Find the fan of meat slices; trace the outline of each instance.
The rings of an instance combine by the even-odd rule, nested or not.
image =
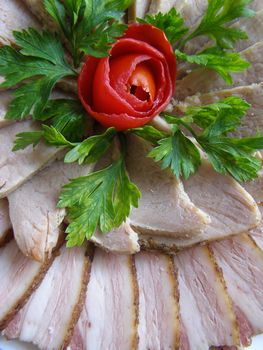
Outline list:
[[[255,180],[240,184],[234,177],[217,172],[204,155],[196,173],[186,179],[179,179],[167,170],[162,170],[152,158],[146,158],[151,146],[132,132],[127,136],[126,165],[130,178],[141,192],[138,208],[133,208],[125,221],[104,235],[99,228],[80,246],[67,249],[64,239],[65,226],[69,223],[66,208],[57,206],[61,188],[74,178],[93,172],[94,164],[64,163],[65,148],[49,147],[43,142],[16,152],[11,151],[16,135],[29,130],[33,132],[38,130],[38,124],[30,118],[19,122],[5,118],[12,96],[10,89],[2,89],[0,93],[0,320],[0,329],[5,337],[33,343],[40,349],[101,350],[161,350],[176,349],[181,350],[236,349],[250,344],[252,336],[263,333],[263,224],[261,220],[263,212],[263,171]],[[251,65],[247,70],[232,75],[232,85],[228,86],[220,76],[206,67],[193,69],[193,63],[177,61],[177,85],[173,103],[177,111],[185,112],[189,106],[209,105],[232,96],[240,97],[250,104],[248,112],[234,136],[248,137],[263,131],[263,0],[255,0],[248,6],[256,12],[253,18],[241,18],[231,23],[231,28],[240,28],[248,34],[247,39],[237,41],[235,48]],[[40,31],[41,27],[57,32],[54,22],[44,9],[42,0],[0,0],[0,46],[7,45],[15,46],[14,32],[30,27]],[[207,9],[207,0],[137,0],[128,11],[130,20],[159,12],[166,13],[175,7],[187,24],[195,27]],[[65,78],[52,98],[66,98],[76,91],[75,82]],[[187,54],[195,54],[202,47],[209,47],[209,39],[200,36],[187,45]],[[158,115],[150,123],[162,132],[171,133],[171,124]],[[98,121],[96,112],[92,111],[90,102],[83,97],[81,102]],[[156,92],[150,86],[147,99]],[[106,115],[101,123],[108,127]],[[240,4],[250,1],[233,0]],[[145,92],[136,90],[139,97]],[[98,107],[96,100],[92,105]]]

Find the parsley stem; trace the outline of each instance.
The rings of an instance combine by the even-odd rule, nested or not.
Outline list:
[[[185,127],[189,132],[190,130],[190,132],[195,139],[199,138],[198,137],[198,136],[195,132],[190,126],[188,126],[190,125],[182,120],[181,119],[179,123]]]

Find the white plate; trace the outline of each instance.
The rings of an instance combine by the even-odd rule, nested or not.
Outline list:
[[[37,350],[36,347],[30,345],[26,343],[17,342],[13,341],[7,341],[2,338],[4,337],[0,337],[0,350]],[[255,337],[252,344],[249,348],[246,348],[246,350],[262,350],[263,348],[263,333],[262,335]]]

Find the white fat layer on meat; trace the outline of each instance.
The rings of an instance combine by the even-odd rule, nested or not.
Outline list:
[[[239,345],[239,335],[236,326],[236,322],[230,299],[227,294],[222,278],[216,265],[212,259],[209,251],[207,247],[199,247],[177,254],[174,258],[175,265],[178,269],[179,290],[180,298],[180,312],[182,321],[188,340],[189,345],[188,350],[201,350],[208,349],[212,346],[229,345]]]
[[[249,235],[240,235],[234,238],[211,244],[212,249],[219,265],[223,272],[229,294],[237,306],[243,313],[247,319],[252,329],[254,335],[258,334],[263,332],[263,252],[253,241]]]
[[[59,226],[62,222],[66,214],[66,210],[57,208],[57,204],[62,186],[68,183],[71,179],[86,175],[93,170],[93,166],[87,165],[80,167],[78,163],[66,164],[62,160],[53,163],[9,195],[8,196],[10,217],[15,238],[19,247],[24,254],[36,260],[43,261],[51,255],[52,250],[57,244],[59,236],[60,230]]]
[[[261,169],[258,174],[258,178],[255,179],[255,180],[242,184],[246,190],[248,192],[249,192],[258,204],[263,204],[263,169]],[[260,206],[259,209],[261,210]]]
[[[73,337],[68,349],[75,350],[89,349],[96,350],[105,349],[109,350],[122,349],[128,350],[133,349],[136,344],[137,334],[136,320],[137,316],[136,306],[137,302],[136,298],[135,273],[133,267],[133,258],[129,255],[120,255],[110,254],[96,248],[91,269],[85,304],[78,322],[75,328]]]
[[[22,2],[18,0],[2,0],[0,3],[0,45],[8,45],[14,42],[15,40],[12,33],[15,30],[19,31],[23,29],[27,29],[29,27],[40,28],[36,20],[26,8]]]
[[[179,100],[182,100],[197,93],[202,93],[211,92],[222,89],[227,87],[227,85],[223,79],[217,73],[206,68],[198,68],[194,70],[179,82],[177,88],[175,97]],[[240,73],[231,74],[233,79],[232,87],[249,85],[255,83],[259,83],[263,81],[263,64],[262,60],[263,52],[263,40],[262,42],[257,43],[241,52],[241,57],[247,61],[251,64],[249,68]]]
[[[138,187],[141,192],[141,196],[138,209],[133,207],[130,217],[130,221],[133,228],[142,235],[149,234],[155,237],[170,237],[174,238],[190,236],[198,236],[205,228],[209,220],[208,216],[191,202],[183,187],[182,183],[178,180],[168,171],[162,170],[159,165],[152,159],[146,157],[151,148],[150,144],[138,138],[137,136],[129,135],[127,149],[127,155],[126,159],[127,169],[132,180]]]
[[[39,349],[48,350],[60,349],[61,348],[71,326],[72,319],[75,317],[74,310],[80,301],[80,296],[83,286],[87,260],[85,256],[86,246],[68,249],[64,246],[61,250],[61,254],[56,258],[39,287],[31,296],[26,304],[8,325],[3,333],[10,339],[18,339],[22,341],[31,342],[38,346]]]
[[[3,198],[5,199],[0,199],[0,243],[4,240],[6,236],[11,229],[11,224],[9,216],[9,210],[8,203],[7,199]]]
[[[230,89],[222,90],[214,92],[201,95],[198,94],[194,96],[187,98],[182,105],[182,109],[189,105],[203,105],[212,103],[217,102],[222,99],[232,96],[237,96],[247,101],[251,106],[248,111],[245,117],[241,120],[241,125],[237,131],[232,136],[243,137],[255,135],[258,131],[263,132],[263,120],[262,116],[263,104],[263,83],[259,84],[254,84],[247,86],[243,86]],[[180,109],[180,104],[178,106]]]
[[[22,254],[14,240],[13,240],[0,249],[0,267],[1,265],[0,274],[0,297],[3,302],[0,305],[0,323],[4,320],[7,315],[14,310],[17,305],[25,298],[25,295],[31,288],[35,278],[40,274],[42,265],[39,263],[29,259]]]
[[[125,254],[133,254],[139,251],[140,247],[138,241],[138,235],[131,227],[128,219],[119,227],[114,229],[108,233],[104,234],[97,230],[91,238],[90,240],[98,246],[107,251],[115,252]]]
[[[42,142],[34,148],[28,147],[24,150],[13,152],[12,149],[14,145],[14,141],[18,133],[26,131],[32,131],[39,130],[39,126],[35,123],[31,121],[23,121],[0,129],[0,137],[1,141],[0,150],[0,198],[2,198],[14,191],[20,186],[43,168],[50,162],[60,156],[62,152],[60,148],[51,147],[46,145]]]
[[[153,349],[157,350],[168,349],[176,349],[178,345],[180,335],[179,312],[178,294],[176,276],[172,259],[168,255],[143,252],[135,256],[135,262],[138,285],[139,293],[139,324],[138,328],[139,342],[138,350]]]
[[[11,99],[11,92],[7,91],[2,91],[4,92],[0,92],[0,128],[4,127],[12,123],[13,121],[4,118],[7,112],[9,103]],[[0,84],[1,82],[1,76],[0,78]]]

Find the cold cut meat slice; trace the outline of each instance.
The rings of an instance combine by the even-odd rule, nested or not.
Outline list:
[[[39,349],[48,350],[61,349],[67,346],[74,327],[78,319],[85,293],[90,265],[89,259],[86,255],[86,246],[68,249],[64,246],[61,250],[61,254],[57,257],[40,285],[14,319],[8,324],[3,333],[8,339],[17,339],[35,344]]]
[[[153,349],[157,350],[168,349],[178,349],[181,329],[179,318],[179,295],[177,283],[177,273],[174,266],[173,258],[163,254],[157,253],[142,252],[135,256],[135,262],[139,294],[139,325],[138,329],[139,341],[138,350]]]
[[[85,304],[73,335],[69,348],[72,350],[90,349],[95,350],[107,349],[111,350],[120,349],[131,350],[137,348],[138,337],[137,333],[138,319],[138,294],[133,257],[129,255],[120,255],[110,254],[96,248],[91,270],[90,279],[87,290]]]
[[[3,198],[5,199],[0,199],[0,246],[3,245],[11,234],[11,229],[12,231],[9,215],[9,210],[8,203],[7,199]]]
[[[6,115],[9,103],[11,99],[11,92],[9,91],[1,91],[0,94],[0,128],[1,128],[12,123],[13,121],[6,119],[5,120],[5,115]],[[1,81],[1,76],[0,78],[0,83]]]

